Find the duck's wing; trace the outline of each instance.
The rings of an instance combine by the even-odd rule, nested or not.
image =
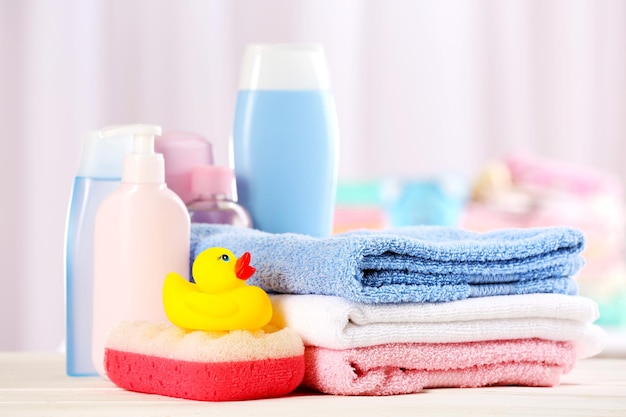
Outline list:
[[[237,313],[239,309],[237,303],[228,296],[205,293],[197,290],[193,292],[188,292],[184,294],[184,302],[189,308],[200,315],[203,315],[213,317],[227,317]]]
[[[224,294],[220,295],[206,293],[199,290],[197,285],[188,281],[178,274],[173,272],[167,275],[163,287],[163,296],[165,307],[167,312],[169,308],[176,309],[185,308],[200,317],[204,316],[213,317],[225,317],[236,313],[239,309],[233,299]]]

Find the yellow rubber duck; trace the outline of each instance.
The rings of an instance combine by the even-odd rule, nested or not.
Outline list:
[[[196,258],[191,269],[195,284],[188,281],[178,274],[173,272],[168,274],[165,279],[162,293],[165,312],[169,320],[176,326],[189,330],[224,331],[241,329],[246,330],[256,330],[266,325],[272,317],[272,306],[269,297],[261,288],[246,284],[246,280],[254,274],[255,270],[250,264],[250,253],[246,252],[238,259],[229,249],[217,247],[204,250]]]

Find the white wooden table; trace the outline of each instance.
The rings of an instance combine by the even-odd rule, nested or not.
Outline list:
[[[511,387],[499,387],[472,389],[430,389],[417,394],[382,397],[348,397],[324,395],[308,392],[298,392],[283,398],[236,402],[200,402],[129,392],[118,388],[108,381],[97,377],[69,377],[65,375],[63,354],[0,353],[0,417],[40,416],[87,416],[91,417],[106,416],[285,416],[295,417],[316,416],[567,416],[626,416],[626,359],[589,359],[578,362],[574,370],[564,377],[560,386],[551,388]]]

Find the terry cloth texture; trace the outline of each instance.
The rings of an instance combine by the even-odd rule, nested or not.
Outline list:
[[[311,295],[284,295],[271,295],[274,312],[272,323],[277,326],[287,326],[299,334],[305,346],[316,346],[334,349],[345,349],[389,343],[447,343],[534,338],[571,342],[576,350],[577,359],[592,356],[604,349],[605,333],[601,328],[593,323],[599,316],[597,304],[588,298],[558,294],[535,294],[487,297],[440,303],[369,304],[357,303],[338,297]]]
[[[584,261],[580,254],[584,246],[584,236],[579,230],[563,227],[500,230],[486,233],[471,232],[453,228],[433,226],[413,226],[380,231],[359,231],[319,238],[290,233],[273,234],[251,229],[222,225],[193,224],[191,231],[191,258],[192,262],[199,253],[209,247],[226,247],[238,255],[248,250],[252,256],[252,265],[258,270],[248,282],[274,293],[332,295],[363,303],[440,302],[476,297],[518,294],[541,293],[575,294],[578,288],[572,277],[583,267]]]
[[[456,387],[476,387],[496,385],[553,386],[560,382],[560,376],[570,371],[576,360],[574,349],[569,343],[532,339],[442,344],[387,344],[355,349],[335,350],[317,347],[305,347],[306,368],[303,386],[329,394],[342,395],[392,395],[418,392],[425,388]]]

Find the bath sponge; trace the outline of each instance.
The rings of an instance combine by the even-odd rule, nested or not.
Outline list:
[[[169,323],[123,322],[113,328],[107,338],[105,353],[105,369],[110,380],[120,387],[132,391],[203,401],[227,401],[256,399],[282,396],[292,392],[301,382],[304,375],[304,348],[299,335],[288,328],[281,329],[269,325],[258,331],[240,330],[217,332],[183,330]]]

